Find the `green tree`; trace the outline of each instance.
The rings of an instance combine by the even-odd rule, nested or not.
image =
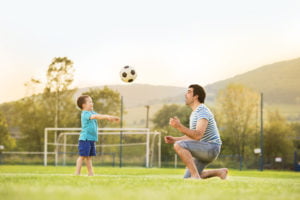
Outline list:
[[[181,133],[177,130],[169,126],[169,119],[172,117],[176,116],[180,119],[182,124],[188,127],[189,127],[189,118],[191,111],[190,107],[185,106],[181,106],[176,104],[171,104],[173,105],[164,105],[160,110],[156,112],[152,120],[155,129],[160,132],[162,137],[169,135],[176,136],[182,136],[182,133]],[[162,158],[163,161],[166,161],[171,158],[175,153],[173,149],[173,146],[169,144],[165,144],[162,140],[162,144],[161,148],[163,157]]]
[[[16,102],[15,106],[15,111],[16,123],[22,136],[18,144],[21,146],[20,150],[33,151],[42,151],[44,142],[44,129],[47,127],[53,127],[54,122],[53,113],[54,115],[53,100],[55,99],[49,98],[45,95],[33,95],[25,98]],[[60,103],[61,110],[60,115],[60,127],[80,127],[80,111],[76,107],[74,100],[74,96],[75,90],[68,90],[70,91],[65,91],[60,94],[61,98]],[[49,135],[50,138],[54,135]]]
[[[14,117],[17,117],[17,124],[21,133],[21,138],[18,143],[20,150],[33,151],[42,151],[43,147],[43,131],[45,127],[49,126],[50,121],[48,119],[47,115],[47,111],[43,109],[41,101],[42,101],[41,95],[39,96],[33,95],[33,96],[25,98],[16,102],[15,108],[17,112]]]
[[[18,143],[21,150],[34,151],[42,151],[44,142],[44,129],[47,127],[72,127],[80,125],[79,115],[79,111],[76,107],[74,100],[74,95],[77,89],[68,89],[73,80],[73,70],[72,61],[71,61],[65,57],[63,58],[54,58],[47,71],[47,81],[43,94],[36,94],[32,91],[32,95],[16,102],[15,107],[15,117],[17,118],[16,123],[22,135],[22,137]],[[37,84],[41,84],[41,82],[32,78],[31,81],[27,82],[25,85],[29,90],[34,91]],[[50,138],[53,135],[49,135]]]
[[[192,110],[189,107],[185,106],[181,106],[176,104],[173,104],[169,105],[164,105],[160,110],[156,112],[152,120],[155,126],[155,128],[164,128],[169,126],[169,119],[172,117],[176,116],[180,119],[182,124],[188,127],[189,125],[189,116]]]
[[[291,127],[295,133],[295,137],[294,142],[296,149],[300,150],[300,124],[299,122],[297,123],[293,123],[292,122]]]
[[[14,148],[16,144],[15,141],[15,139],[11,137],[8,130],[8,126],[5,118],[1,112],[0,113],[0,145],[4,145],[5,150],[9,150]]]
[[[59,122],[60,112],[62,109],[62,107],[60,103],[62,97],[61,93],[62,93],[68,90],[73,81],[74,72],[73,63],[71,60],[66,57],[55,57],[49,66],[47,72],[47,83],[44,91],[45,95],[49,98],[54,98],[54,104],[50,104],[50,105],[54,105],[54,112],[55,110],[54,119],[54,127],[58,127],[60,124]]]
[[[238,84],[229,84],[226,88],[220,91],[217,97],[218,118],[218,122],[223,142],[223,147],[226,153],[237,155],[240,161],[248,155],[247,153],[252,153],[252,149],[254,148],[254,144],[253,140],[255,132],[256,121],[255,117],[256,117],[255,113],[257,112],[258,104],[259,97],[257,93],[250,89],[242,85]]]
[[[282,157],[284,163],[292,163],[293,161],[293,153],[295,149],[294,145],[295,133],[290,125],[286,120],[278,111],[273,111],[275,112],[269,112],[268,115],[268,120],[264,130],[264,145],[265,159],[268,164],[274,164],[275,160],[274,162],[275,157]]]

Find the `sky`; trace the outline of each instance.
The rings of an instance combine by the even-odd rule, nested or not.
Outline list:
[[[119,75],[120,68],[128,64],[136,69],[138,76],[135,83],[156,85],[185,86],[194,83],[205,85],[243,73],[267,64],[300,57],[300,1],[296,0],[212,0],[208,1],[198,0],[153,0],[149,1],[137,0],[105,0],[87,0],[83,1],[73,0],[8,0],[0,0],[0,103],[19,99],[33,92],[23,85],[32,78],[38,79],[45,83],[46,70],[54,57],[62,57],[66,56],[74,62],[75,74],[73,87],[82,87],[115,84],[122,84]]]

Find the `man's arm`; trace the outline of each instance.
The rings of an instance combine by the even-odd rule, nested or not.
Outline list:
[[[188,128],[181,124],[179,119],[175,117],[170,119],[170,125],[175,128],[177,129],[188,137],[194,140],[200,140],[203,136],[207,127],[208,123],[208,120],[203,118],[197,121],[196,130],[192,130]]]
[[[185,135],[184,136],[178,137],[173,137],[175,141],[187,140],[191,140],[191,138]]]
[[[193,140],[187,136],[177,137],[169,136],[165,136],[164,138],[165,142],[169,144],[173,144],[177,141],[188,140]]]

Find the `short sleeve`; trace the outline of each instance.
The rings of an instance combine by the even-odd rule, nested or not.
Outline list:
[[[205,109],[201,109],[201,110],[197,112],[197,121],[201,119],[207,119],[209,122],[210,117],[210,113],[206,110]]]
[[[94,111],[92,111],[92,114],[94,115],[98,115],[100,114]]]
[[[89,112],[86,111],[82,113],[82,119],[86,121],[89,120],[91,119],[89,118],[93,115],[91,114],[93,113]]]

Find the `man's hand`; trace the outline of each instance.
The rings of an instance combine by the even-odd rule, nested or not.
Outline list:
[[[170,136],[166,136],[164,137],[165,143],[170,144],[174,144],[176,140],[175,139],[174,137]]]
[[[170,125],[173,127],[177,129],[178,128],[181,126],[181,122],[180,121],[177,117],[172,117],[174,118],[170,118],[169,122],[169,126]]]

